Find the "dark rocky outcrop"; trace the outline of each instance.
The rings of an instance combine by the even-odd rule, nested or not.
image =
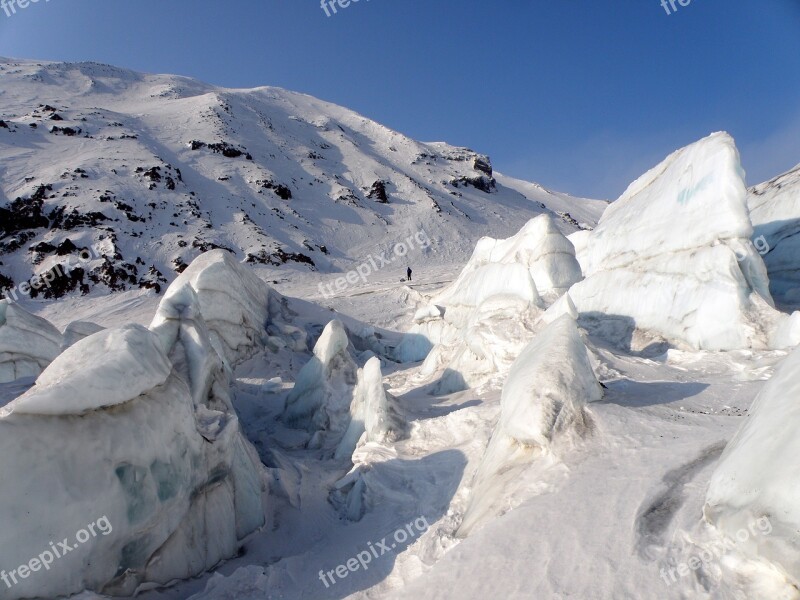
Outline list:
[[[374,182],[367,196],[368,198],[376,201],[382,203],[388,204],[389,200],[386,188],[387,182],[382,181],[378,181]]]

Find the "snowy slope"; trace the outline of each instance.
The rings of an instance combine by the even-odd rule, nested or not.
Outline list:
[[[369,255],[391,250],[408,236],[424,231],[432,242],[425,250],[425,261],[465,260],[480,235],[508,236],[532,216],[545,212],[553,215],[567,234],[579,226],[566,212],[574,213],[585,228],[595,225],[604,203],[580,200],[542,190],[517,192],[524,182],[496,183],[488,156],[442,143],[421,144],[351,111],[303,94],[267,87],[248,90],[224,89],[179,76],[143,74],[96,63],[45,63],[0,58],[0,288],[22,283],[71,258],[74,270],[32,294],[58,297],[67,290],[87,291],[99,283],[105,288],[155,287],[161,288],[202,251],[219,246],[233,250],[240,261],[328,272],[365,261]],[[417,247],[412,259],[419,264],[424,249]],[[80,262],[79,248],[91,249]]]

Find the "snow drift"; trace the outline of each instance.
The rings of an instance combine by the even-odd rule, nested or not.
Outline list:
[[[0,513],[9,518],[0,535],[0,565],[20,565],[39,555],[51,540],[67,538],[91,521],[105,516],[114,530],[108,535],[94,537],[54,563],[48,572],[22,580],[6,593],[8,598],[47,597],[77,593],[87,589],[106,594],[130,596],[145,583],[163,584],[197,575],[236,553],[241,539],[265,523],[265,482],[259,457],[243,435],[229,397],[228,371],[203,317],[200,295],[184,281],[175,284],[162,302],[149,330],[136,324],[102,331],[74,343],[45,370],[34,387],[0,411],[0,472],[5,490],[0,499]],[[226,293],[233,307],[244,307],[253,299],[233,279]],[[195,269],[199,282],[206,278]]]
[[[709,485],[704,510],[704,518],[718,529],[719,533],[733,540],[738,530],[747,530],[760,519],[767,518],[773,527],[770,535],[750,536],[746,541],[736,540],[737,549],[753,558],[769,561],[797,586],[800,582],[800,491],[797,484],[800,479],[800,437],[796,434],[800,423],[800,406],[797,401],[800,391],[800,349],[796,349],[785,360],[755,400],[749,417],[729,443],[720,459]]]
[[[17,304],[5,299],[0,301],[0,383],[7,383],[23,377],[33,377],[39,375],[60,353],[63,340],[61,333],[46,320],[27,312]]]
[[[720,350],[747,348],[765,348],[776,345],[773,338],[789,318],[773,309],[766,267],[750,240],[753,234],[746,203],[747,193],[738,153],[732,138],[724,133],[716,133],[674,153],[631,185],[621,197],[606,209],[597,227],[588,237],[582,256],[582,265],[586,279],[571,288],[570,294],[582,316],[612,316],[630,318],[638,328],[650,330],[697,349]]]
[[[800,267],[796,258],[800,253],[800,164],[796,168],[770,181],[754,187],[749,191],[748,204],[755,234],[754,245],[763,256],[769,275],[771,293],[779,301],[794,305],[800,303]]]
[[[509,486],[518,478],[520,471],[537,457],[551,453],[555,445],[565,440],[582,436],[591,429],[591,421],[586,409],[587,403],[601,400],[602,390],[591,367],[587,349],[582,340],[574,318],[566,313],[546,326],[521,353],[512,366],[502,392],[500,418],[475,478],[471,499],[459,531],[459,536],[466,536],[489,515],[497,511],[500,502],[511,497]]]

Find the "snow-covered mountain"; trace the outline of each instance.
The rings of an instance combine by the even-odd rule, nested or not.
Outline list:
[[[221,246],[234,252],[240,261],[328,272],[362,260],[379,249],[387,251],[410,234],[424,231],[431,240],[425,261],[466,260],[481,235],[509,236],[534,215],[551,213],[566,233],[594,226],[607,203],[583,200],[547,191],[538,185],[494,176],[490,158],[469,149],[415,141],[346,109],[302,94],[271,87],[243,90],[224,89],[180,76],[143,74],[96,63],[56,63],[0,59],[0,288],[22,283],[89,248],[78,267],[31,294],[57,297],[72,290],[88,291],[97,284],[113,289],[163,286],[203,251]]]

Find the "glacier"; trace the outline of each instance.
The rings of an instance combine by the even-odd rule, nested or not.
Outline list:
[[[419,376],[431,380],[440,377],[435,389],[440,393],[449,393],[502,380],[513,362],[538,328],[537,324],[548,306],[555,304],[582,276],[573,245],[557,228],[549,215],[540,215],[527,223],[512,237],[502,240],[486,237],[479,241],[469,261],[452,284],[430,298],[415,314],[414,325],[398,347],[396,355],[405,360],[425,360]]]

